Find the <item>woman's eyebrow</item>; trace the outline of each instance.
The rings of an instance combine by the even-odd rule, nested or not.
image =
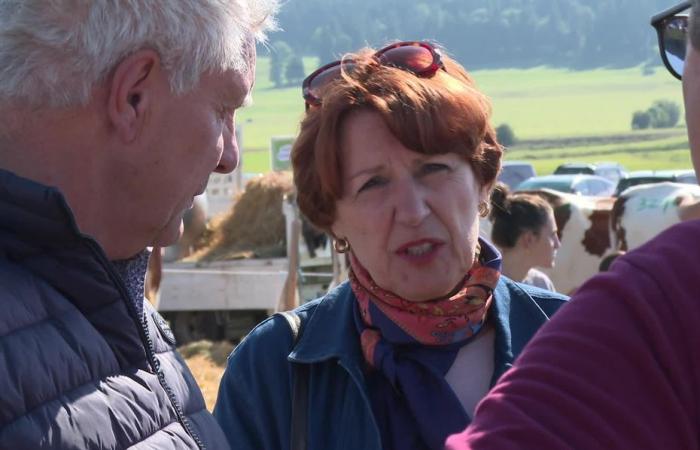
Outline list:
[[[348,180],[352,180],[362,175],[379,172],[384,166],[382,165],[379,165],[371,167],[363,169],[362,169],[356,172],[348,177]]]

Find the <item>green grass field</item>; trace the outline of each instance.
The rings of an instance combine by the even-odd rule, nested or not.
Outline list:
[[[630,121],[634,111],[647,109],[656,99],[670,99],[682,105],[681,84],[660,67],[651,75],[643,76],[640,68],[613,70],[604,69],[581,71],[548,68],[489,70],[472,72],[479,87],[492,101],[494,125],[508,123],[522,143],[508,150],[507,159],[528,160],[534,164],[538,173],[550,173],[559,163],[577,161],[618,161],[630,170],[646,169],[691,168],[683,126],[670,130],[630,132]],[[240,111],[237,120],[243,135],[243,171],[248,172],[265,172],[270,170],[269,141],[272,136],[296,135],[304,107],[299,86],[275,89],[269,80],[269,58],[261,57],[258,64],[253,105]],[[307,58],[304,62],[307,73],[317,66],[316,58]]]

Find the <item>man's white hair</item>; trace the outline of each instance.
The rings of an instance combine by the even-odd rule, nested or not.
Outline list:
[[[182,93],[195,86],[200,76],[205,72],[244,68],[247,62],[246,54],[252,39],[264,40],[266,32],[274,29],[278,0],[0,0],[0,101],[17,101],[37,105],[61,107],[87,103],[94,85],[106,78],[123,58],[140,49],[149,48],[157,51],[170,78],[171,89],[176,93]]]

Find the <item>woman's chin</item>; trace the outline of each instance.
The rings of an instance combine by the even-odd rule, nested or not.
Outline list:
[[[455,290],[453,285],[449,283],[437,285],[433,285],[422,283],[424,284],[402,287],[399,292],[395,291],[393,292],[401,298],[411,302],[419,303],[446,297]]]

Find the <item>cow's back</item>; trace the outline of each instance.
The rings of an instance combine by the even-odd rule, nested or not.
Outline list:
[[[544,269],[560,293],[571,293],[598,271],[599,264],[602,258],[610,249],[609,219],[613,204],[613,200],[609,198],[603,198],[580,196],[568,194],[560,194],[557,200],[553,205],[561,243],[555,259],[554,268]]]
[[[700,186],[688,184],[665,182],[661,183],[635,186],[624,191],[616,201],[611,222],[615,248],[627,251],[635,248],[643,244],[664,230],[681,221],[682,212],[684,208],[691,209],[700,201]]]
[[[597,272],[602,257],[609,252],[611,245],[609,227],[610,214],[613,207],[614,199],[582,196],[558,192],[548,189],[522,192],[542,197],[552,206],[561,244],[555,259],[555,265],[552,269],[541,268],[549,276],[558,292],[569,293],[573,291],[589,278]],[[481,224],[481,235],[490,238],[491,224],[482,219]]]

